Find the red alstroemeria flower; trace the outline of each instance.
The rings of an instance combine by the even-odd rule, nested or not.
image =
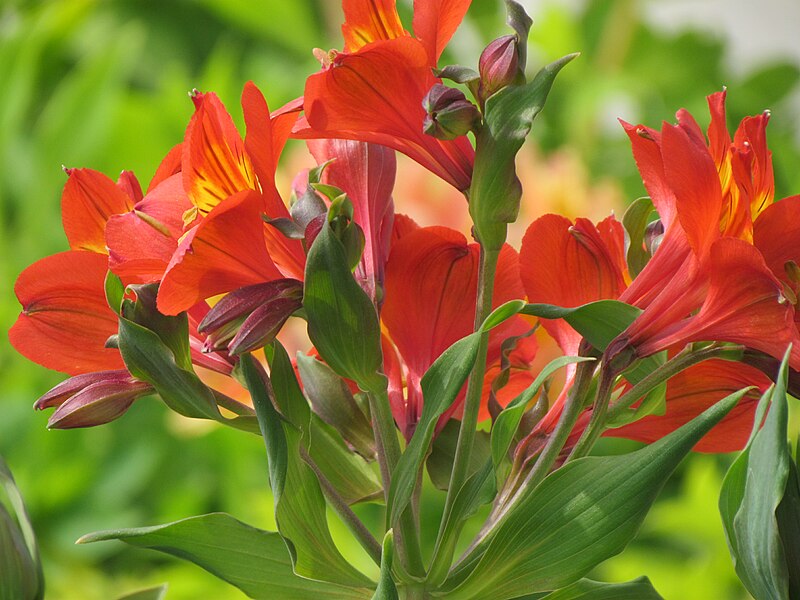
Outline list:
[[[274,179],[278,159],[297,115],[290,111],[271,117],[265,98],[251,81],[244,88],[241,101],[248,133],[243,141],[230,116],[214,93],[194,94],[196,110],[187,129],[181,160],[181,176],[184,190],[193,207],[182,216],[185,227],[162,277],[158,298],[158,309],[165,314],[176,314],[209,297],[250,285],[284,277],[302,278],[305,256],[300,241],[289,239],[261,219],[262,215],[272,218],[289,218],[289,213],[275,186]]]
[[[479,259],[478,244],[469,244],[461,233],[442,227],[429,227],[409,230],[394,242],[386,269],[385,289],[386,294],[381,317],[390,342],[384,342],[384,367],[390,379],[390,398],[396,422],[407,439],[412,435],[422,410],[423,400],[420,382],[423,375],[440,354],[455,342],[472,333],[475,308]],[[516,251],[505,245],[500,254],[492,306],[523,297],[524,293],[519,280]],[[525,333],[530,327],[520,318],[513,318],[491,331],[487,363],[490,368],[499,362],[502,342],[507,338]],[[519,391],[520,378],[525,386],[533,380],[526,369],[515,371],[507,390],[503,390],[500,402],[511,400],[513,391]],[[519,352],[529,363],[536,345],[530,337],[519,343]],[[442,418],[442,424],[462,409],[464,390]],[[481,414],[482,419],[488,418],[486,399],[490,382],[488,377]]]
[[[793,286],[785,266],[800,259],[800,241],[790,218],[777,219],[772,216],[796,209],[795,202],[772,204],[773,185],[771,157],[766,145],[767,114],[743,119],[732,141],[725,126],[724,91],[708,97],[711,114],[708,142],[689,112],[678,111],[678,126],[664,125],[660,134],[643,126],[624,125],[632,141],[634,154],[647,188],[665,223],[664,240],[652,259],[620,299],[644,308],[644,313],[621,336],[643,356],[680,341],[714,339],[742,343],[780,359],[789,341],[800,339],[794,320],[793,294],[783,294]],[[800,351],[793,350],[791,361],[793,368],[800,368]],[[734,298],[723,289],[733,286],[741,294]],[[756,244],[754,233],[756,227],[770,235],[760,235]]]
[[[521,278],[530,302],[539,302],[571,307],[602,299],[613,299],[628,294],[625,285],[629,278],[625,264],[622,226],[611,216],[594,227],[588,220],[578,219],[574,225],[566,218],[555,215],[545,215],[531,225],[525,235],[520,255]],[[754,384],[762,391],[770,384],[769,379],[760,371],[747,365],[719,360],[712,360],[691,368],[670,380],[667,385],[665,414],[649,416],[624,427],[606,431],[604,435],[651,442],[675,430],[730,393]],[[763,310],[772,311],[774,304],[768,294],[776,289],[774,278],[757,279],[764,276],[751,247],[738,240],[719,240],[710,252],[726,252],[725,256],[714,263],[723,267],[714,276],[706,312],[717,316],[714,327],[731,328],[730,318],[740,320],[741,326],[751,326]],[[746,442],[752,423],[754,410],[759,394],[751,393],[697,445],[696,450],[710,452],[727,452],[741,448]],[[559,419],[570,383],[533,431],[520,443],[516,452],[526,454],[535,453]],[[564,322],[543,320],[542,325],[550,332],[566,355],[577,355],[580,336]],[[767,294],[763,303],[743,308],[739,303],[758,296],[740,288],[761,285]],[[591,412],[587,411],[578,422],[566,447],[573,446],[588,423]],[[694,323],[707,326],[704,330],[695,332],[701,339],[717,339],[712,323],[704,317]],[[728,269],[736,268],[739,285],[724,286],[732,277]],[[747,260],[756,262],[750,274],[743,273]],[[673,339],[671,343],[679,345],[687,340]],[[772,323],[772,318],[768,315],[765,322]],[[685,335],[691,332],[678,327]]]
[[[305,138],[313,137],[355,139],[387,146],[404,153],[460,190],[466,190],[470,184],[474,151],[466,135],[451,141],[438,140],[423,133],[424,110],[421,101],[434,84],[442,82],[431,73],[444,48],[466,13],[471,0],[416,1],[413,25],[416,37],[411,37],[402,26],[393,0],[344,0],[345,23],[342,28],[345,44],[344,52],[331,51],[325,58],[322,71],[307,78],[304,96],[305,119],[298,122],[293,135]]]

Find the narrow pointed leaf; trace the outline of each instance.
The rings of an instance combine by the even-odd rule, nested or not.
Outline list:
[[[142,590],[121,596],[117,600],[165,600],[168,588],[167,584]]]
[[[565,588],[553,592],[544,596],[541,600],[663,600],[662,596],[656,591],[647,577],[642,577],[632,581],[623,583],[606,583],[583,579]]]
[[[299,448],[302,442],[302,433],[290,423],[284,420],[276,410],[270,397],[269,381],[250,355],[244,355],[240,363],[245,382],[251,395],[267,449],[270,476],[275,504],[275,516],[279,532],[284,539],[293,563],[295,573],[301,576],[347,586],[366,587],[371,585],[371,581],[349,564],[336,547],[331,537],[327,522],[325,500],[318,481],[313,471],[302,459]]]
[[[292,598],[298,600],[318,600],[322,598],[345,600],[369,599],[372,592],[368,589],[352,588],[302,578],[293,573],[291,560],[280,534],[253,528],[224,513],[213,513],[189,518],[159,526],[105,531],[89,534],[81,538],[77,543],[88,543],[110,540],[120,540],[130,545],[156,550],[191,562],[241,590],[250,597],[257,599]]]
[[[693,445],[732,409],[745,392],[739,392],[726,398],[680,429],[644,449],[622,456],[580,458],[553,472],[531,493],[522,496],[491,535],[487,544],[478,546],[450,576],[437,596],[445,596],[450,600],[490,597],[500,600],[540,591],[554,590],[574,583],[601,562],[621,551],[634,536],[667,478]]]

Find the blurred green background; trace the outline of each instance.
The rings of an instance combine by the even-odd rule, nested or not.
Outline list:
[[[93,167],[114,177],[123,169],[133,169],[145,185],[163,155],[180,139],[193,109],[186,92],[195,87],[217,92],[241,124],[238,99],[243,83],[251,78],[261,87],[273,108],[301,94],[305,75],[318,69],[310,49],[340,47],[338,3],[333,0],[73,0],[45,1],[3,0],[0,10],[0,330],[7,331],[19,313],[12,286],[17,274],[33,261],[67,247],[60,223],[61,165]],[[767,2],[754,17],[706,18],[720,2],[709,1],[693,16],[688,2],[622,1],[526,3],[534,18],[530,68],[576,50],[583,53],[559,78],[533,136],[537,153],[529,152],[519,166],[553,179],[574,213],[609,212],[592,204],[598,198],[634,199],[644,191],[616,117],[657,126],[684,106],[706,126],[705,95],[728,85],[729,124],[769,107],[773,114],[768,136],[774,155],[778,198],[800,190],[799,55],[781,51],[779,34],[797,13],[796,2]],[[62,378],[15,355],[4,332],[0,337],[0,451],[16,475],[40,539],[50,599],[106,600],[147,585],[170,582],[170,600],[244,597],[202,571],[167,557],[114,543],[74,546],[79,535],[99,529],[151,525],[220,509],[264,529],[273,524],[262,442],[257,437],[178,419],[153,400],[140,402],[120,421],[88,431],[46,431],[46,416],[31,411],[33,401]],[[599,569],[596,577],[619,581],[647,574],[665,598],[734,600],[748,597],[734,576],[716,507],[719,484],[730,457],[694,455],[672,479],[634,544]],[[483,45],[503,31],[503,4],[498,0],[477,0],[443,61],[474,65]],[[542,212],[549,200],[527,194],[525,212],[532,217]],[[434,523],[441,498],[430,490],[423,505]],[[414,212],[410,199],[395,197],[399,212]],[[751,3],[736,1],[720,5],[733,13]],[[620,451],[630,445],[606,443],[605,450]],[[378,511],[368,505],[360,511],[375,520]]]

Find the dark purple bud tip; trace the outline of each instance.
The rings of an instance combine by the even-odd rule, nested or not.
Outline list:
[[[64,401],[51,416],[48,422],[48,428],[63,429],[94,426],[107,423],[123,415],[136,399],[153,392],[152,385],[135,379],[129,375],[123,380],[113,378],[96,382],[82,389]]]
[[[423,106],[427,114],[423,123],[423,131],[427,134],[442,140],[452,140],[473,130],[480,125],[481,118],[480,113],[475,105],[470,102],[460,90],[435,83],[423,100]]]
[[[258,307],[276,298],[301,298],[303,288],[301,282],[295,279],[285,278],[241,288],[226,295],[212,308],[198,326],[198,333],[211,333],[232,322],[244,319]]]
[[[302,307],[302,297],[277,297],[264,304],[251,313],[241,326],[237,334],[231,341],[228,347],[230,353],[234,355],[252,351],[272,342],[284,324],[295,311]]]

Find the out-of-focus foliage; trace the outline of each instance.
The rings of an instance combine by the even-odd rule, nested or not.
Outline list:
[[[170,0],[7,0],[0,5],[0,247],[0,391],[0,453],[6,457],[24,494],[40,543],[49,594],[52,598],[100,600],[170,581],[169,599],[242,598],[242,594],[195,568],[171,559],[112,543],[75,547],[72,542],[88,531],[163,523],[202,513],[224,511],[258,527],[274,529],[263,444],[257,436],[175,418],[155,401],[140,401],[122,420],[87,431],[46,431],[44,416],[30,411],[33,401],[61,378],[16,356],[5,335],[19,309],[12,292],[13,281],[25,265],[67,247],[59,222],[59,197],[65,178],[59,166],[95,168],[111,175],[132,168],[146,184],[162,156],[181,139],[193,107],[186,94],[193,87],[217,92],[241,124],[238,100],[243,83],[252,78],[264,91],[272,108],[301,94],[304,77],[318,68],[310,49],[340,47],[338,3],[331,0]],[[586,1],[576,12],[548,4],[535,10],[529,70],[572,51],[583,52],[561,76],[533,133],[544,154],[566,153],[587,165],[589,184],[616,179],[628,200],[642,195],[642,187],[617,117],[654,126],[682,105],[699,115],[706,114],[704,96],[727,84],[730,123],[769,107],[774,112],[768,135],[775,158],[777,197],[800,191],[800,152],[789,97],[798,93],[799,65],[783,61],[739,77],[725,71],[723,43],[707,35],[692,32],[664,33],[643,24],[637,1]],[[646,573],[665,598],[747,598],[731,566],[716,505],[725,458],[693,457],[648,518],[637,543],[602,567],[597,578],[622,582]],[[499,0],[475,0],[466,24],[443,61],[474,65],[483,45],[498,34],[504,8]],[[361,569],[369,564],[360,548],[342,542],[341,550]],[[431,514],[421,517],[435,528],[441,499],[429,488]],[[383,517],[374,505],[358,508],[369,524]],[[415,211],[408,198],[396,197],[399,212]],[[343,527],[334,517],[330,526],[339,543]],[[529,196],[526,214],[538,214]],[[574,207],[574,213],[588,212],[592,206]],[[593,199],[581,189],[574,197]]]

